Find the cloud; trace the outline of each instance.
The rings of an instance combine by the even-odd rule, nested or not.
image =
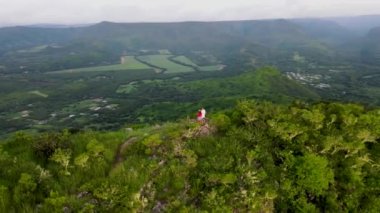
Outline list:
[[[274,18],[314,17],[327,16],[354,15],[380,13],[380,1],[376,0],[307,0],[303,1],[299,0],[234,0],[232,1],[220,0],[110,0],[19,0],[0,0],[0,20],[4,23],[17,23],[21,24],[44,23],[61,23],[65,24],[76,23],[91,23],[105,20],[121,22],[160,22],[165,21],[208,20],[230,20]]]

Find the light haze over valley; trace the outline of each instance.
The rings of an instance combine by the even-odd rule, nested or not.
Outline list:
[[[272,0],[262,1],[242,0],[226,1],[208,0],[204,1],[92,0],[62,1],[42,0],[0,0],[0,212],[155,212],[380,212],[380,2],[376,0]]]

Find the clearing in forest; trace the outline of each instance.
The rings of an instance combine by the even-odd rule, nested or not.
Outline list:
[[[200,71],[215,71],[222,70],[225,66],[220,64],[216,65],[203,66],[199,66],[192,61],[188,58],[185,56],[177,56],[173,58],[172,59],[172,60],[177,62],[182,63],[195,68]]]
[[[156,55],[132,56],[125,56],[121,57],[120,64],[100,66],[80,68],[74,69],[69,69],[57,71],[48,72],[48,74],[59,74],[72,73],[91,72],[95,72],[131,70],[155,70],[157,74],[163,71],[167,74],[176,73],[183,73],[197,71],[215,71],[222,70],[225,66],[221,65],[199,66],[193,62],[185,56],[179,56],[173,57],[173,55],[163,55],[160,54]]]
[[[46,98],[48,97],[48,95],[37,90],[33,90],[35,91],[29,91],[29,95],[30,94],[36,95],[41,97]]]
[[[195,71],[192,67],[186,66],[170,61],[169,58],[173,55],[147,55],[145,56],[139,56],[138,59],[148,64],[161,68],[165,70],[165,73],[178,73],[191,72]]]
[[[151,67],[136,60],[134,56],[123,56],[121,59],[121,64],[109,65],[92,67],[88,67],[75,69],[70,69],[58,71],[49,72],[49,74],[59,74],[70,73],[91,72],[111,71],[132,70],[145,70],[152,69]]]
[[[128,94],[133,92],[137,90],[137,82],[133,81],[135,82],[131,82],[128,84],[122,85],[121,84],[118,88],[116,92],[116,93],[123,94]]]

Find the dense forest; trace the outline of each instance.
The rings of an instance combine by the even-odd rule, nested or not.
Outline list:
[[[289,104],[277,104],[245,100],[228,110],[213,113],[207,125],[200,124],[188,119],[152,126],[137,126],[112,132],[87,131],[75,133],[67,131],[34,135],[20,132],[1,143],[0,212],[199,212],[203,211],[232,212],[379,212],[380,171],[380,109],[369,109],[357,104],[325,103],[308,104],[300,101]]]

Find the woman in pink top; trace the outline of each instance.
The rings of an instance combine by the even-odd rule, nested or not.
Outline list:
[[[199,109],[197,113],[197,120],[199,123],[202,122],[203,118],[203,115],[200,109]]]

